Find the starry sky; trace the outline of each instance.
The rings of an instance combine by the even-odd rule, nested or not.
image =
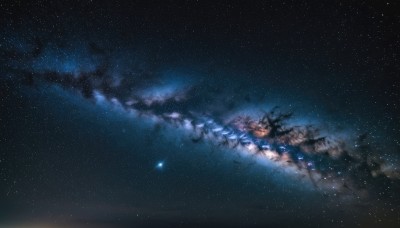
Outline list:
[[[87,1],[4,1],[0,6],[0,227],[400,227],[400,222],[400,43],[398,3],[393,1]]]

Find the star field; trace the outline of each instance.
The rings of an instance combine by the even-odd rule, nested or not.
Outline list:
[[[0,227],[267,227],[398,227],[400,223],[400,144],[399,15],[396,1],[319,2],[275,1],[234,2],[230,1],[68,1],[64,2],[36,1],[27,2],[7,1],[0,4]]]

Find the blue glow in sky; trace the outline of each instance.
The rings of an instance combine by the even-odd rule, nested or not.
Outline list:
[[[164,163],[165,162],[161,161],[157,163],[156,168],[160,170],[163,169],[164,165]]]

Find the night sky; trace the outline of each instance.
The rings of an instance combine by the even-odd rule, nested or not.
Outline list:
[[[400,13],[397,1],[103,1],[0,1],[0,227],[400,227]]]

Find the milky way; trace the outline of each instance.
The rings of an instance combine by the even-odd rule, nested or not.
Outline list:
[[[36,60],[41,51],[42,45],[38,40],[32,51],[26,52],[15,50],[9,54],[26,56],[28,62],[33,61],[33,70],[17,68],[13,69],[16,78],[10,77],[15,81],[33,87],[43,83],[58,85],[71,92],[78,92],[80,96],[98,103],[107,103],[123,109],[128,113],[134,113],[135,118],[149,118],[155,121],[167,122],[187,132],[193,143],[211,143],[217,147],[222,146],[231,149],[233,153],[242,153],[253,156],[255,160],[273,162],[299,179],[306,179],[314,189],[328,195],[338,194],[347,198],[369,197],[384,191],[386,196],[390,198],[396,193],[386,190],[398,184],[399,174],[387,166],[385,161],[377,153],[368,138],[368,134],[354,135],[347,133],[344,137],[333,132],[326,131],[311,123],[307,124],[290,120],[297,114],[290,110],[270,106],[269,111],[260,106],[257,115],[247,115],[246,106],[237,108],[233,111],[221,104],[218,99],[233,95],[216,92],[211,94],[203,88],[212,87],[212,81],[199,81],[194,78],[170,73],[163,75],[141,73],[135,76],[124,76],[113,74],[110,58],[94,44],[88,45],[88,56],[79,58],[90,59],[90,67],[71,61],[67,56],[64,63],[49,64],[52,60]],[[47,52],[53,53],[52,47],[48,47]],[[16,63],[11,60],[10,67]]]
[[[395,2],[362,2],[230,1],[83,1],[74,2],[14,1],[0,3],[0,226],[10,227],[28,225],[56,227],[143,227],[340,227],[397,226],[400,222],[400,133],[398,59],[398,19]]]

